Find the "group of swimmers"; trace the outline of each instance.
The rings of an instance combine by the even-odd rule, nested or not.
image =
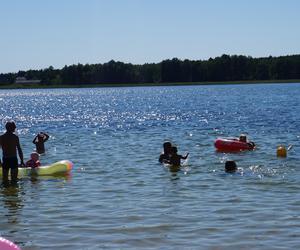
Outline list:
[[[165,142],[163,145],[163,152],[159,157],[159,162],[176,166],[180,166],[181,162],[181,159],[186,160],[189,154],[188,152],[185,156],[179,155],[176,153],[178,152],[177,147],[173,146],[172,146],[171,142]]]
[[[189,154],[188,152],[185,156],[179,155],[177,153],[177,147],[173,146],[172,146],[171,142],[167,141],[163,143],[163,152],[161,153],[159,157],[159,161],[160,163],[169,164],[173,166],[175,166],[180,167],[181,163],[181,159],[187,159],[187,158]],[[225,172],[229,173],[233,173],[237,171],[238,169],[236,162],[232,160],[229,160],[225,162]],[[289,151],[293,146],[294,145],[289,145],[286,149],[283,145],[277,147],[277,156],[280,157],[286,157],[287,155],[287,151]],[[235,140],[246,143],[254,149],[256,146],[254,142],[250,141],[248,141],[247,136],[243,134],[242,134]]]
[[[181,159],[186,160],[189,154],[188,152],[185,156],[179,155],[177,153],[177,147],[173,146],[172,146],[171,142],[167,141],[168,142],[163,143],[163,150],[162,154],[160,154],[159,158],[159,162],[165,164],[170,164],[170,165],[179,167],[181,164]],[[230,160],[225,162],[225,172],[229,173],[233,173],[237,171],[238,168],[235,162]],[[244,138],[244,135],[241,135],[239,139],[246,142],[247,140],[246,135]]]
[[[38,133],[33,140],[36,147],[36,152],[31,153],[30,158],[24,165],[23,153],[22,149],[20,145],[19,137],[15,134],[16,126],[15,122],[10,121],[5,124],[6,132],[0,136],[0,145],[3,153],[2,164],[0,160],[0,165],[2,165],[2,178],[4,183],[8,182],[8,175],[10,169],[11,179],[12,182],[16,182],[18,175],[18,167],[24,167],[36,168],[40,166],[41,164],[39,160],[39,154],[43,154],[45,152],[45,148],[44,143],[49,139],[49,135],[43,132]],[[18,161],[17,154],[18,154],[21,164],[19,166]]]
[[[10,121],[5,124],[6,132],[0,136],[0,145],[2,149],[3,153],[2,164],[0,159],[0,165],[2,165],[2,173],[3,181],[6,182],[8,181],[8,175],[10,169],[11,177],[11,181],[13,182],[17,181],[18,171],[18,167],[28,167],[33,169],[38,168],[41,164],[39,160],[39,155],[45,153],[45,148],[44,143],[49,139],[49,135],[43,132],[38,133],[32,141],[36,147],[36,152],[31,153],[29,160],[24,164],[23,153],[20,144],[19,137],[15,134],[16,124],[12,121]],[[163,153],[159,157],[159,162],[162,163],[169,164],[173,166],[181,166],[181,160],[187,159],[189,155],[188,152],[185,156],[177,154],[178,152],[177,147],[172,145],[171,142],[168,141],[163,144]],[[235,172],[237,169],[236,163],[233,161],[227,161],[225,164],[225,172]],[[239,141],[248,143],[255,147],[255,143],[247,141],[247,137],[244,135],[240,135]],[[286,156],[286,152],[285,148],[281,148],[277,150],[277,156]],[[18,153],[21,163],[19,166],[18,162],[17,153]],[[292,146],[290,145],[288,149],[289,151]]]

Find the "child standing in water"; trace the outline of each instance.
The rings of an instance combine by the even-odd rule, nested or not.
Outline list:
[[[171,147],[171,155],[170,159],[168,163],[175,166],[180,166],[181,164],[181,159],[186,160],[189,154],[188,152],[185,156],[179,155],[176,153],[178,152],[177,147]]]
[[[164,143],[163,146],[163,153],[160,155],[159,160],[160,163],[166,163],[170,160],[171,154],[171,150],[172,146],[171,142],[168,141]]]
[[[30,160],[27,161],[25,165],[25,167],[32,168],[38,168],[41,164],[39,160],[39,154],[35,152],[33,152],[32,154],[31,152]]]
[[[36,151],[38,154],[42,154],[45,153],[45,148],[44,143],[49,139],[49,135],[43,132],[41,132],[36,135],[36,136],[33,140],[33,142],[36,146]]]

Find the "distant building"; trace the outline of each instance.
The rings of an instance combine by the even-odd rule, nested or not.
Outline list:
[[[37,84],[41,82],[41,80],[28,80],[24,77],[16,77],[15,82],[17,84]]]

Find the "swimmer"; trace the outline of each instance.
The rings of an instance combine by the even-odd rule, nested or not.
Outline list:
[[[168,141],[164,143],[163,146],[163,152],[164,153],[160,154],[159,158],[159,162],[162,163],[166,163],[170,160],[171,154],[171,150],[172,146],[171,142]]]
[[[243,142],[247,142],[247,138],[246,135],[242,134],[239,136],[239,141]]]
[[[39,154],[35,152],[33,152],[32,154],[31,152],[30,159],[26,162],[25,167],[26,167],[34,169],[34,168],[38,168],[41,164],[39,160]]]
[[[36,146],[36,151],[38,154],[42,154],[45,153],[45,148],[44,143],[49,139],[49,135],[43,132],[41,132],[37,134],[33,140],[33,142]]]
[[[250,146],[254,148],[255,147],[255,143],[247,140],[247,136],[245,134],[241,134],[239,137],[239,141],[241,142],[245,142],[246,143]]]
[[[171,156],[169,161],[167,162],[170,164],[174,166],[180,166],[181,164],[181,159],[186,160],[189,154],[188,152],[185,156],[179,155],[176,153],[178,152],[177,147],[171,147]]]
[[[226,161],[225,166],[225,172],[230,173],[235,173],[237,170],[237,166],[235,162],[236,161]]]

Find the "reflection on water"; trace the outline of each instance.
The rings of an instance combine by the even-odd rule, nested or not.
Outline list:
[[[24,205],[23,202],[24,197],[24,193],[22,193],[22,189],[20,184],[9,185],[7,184],[3,184],[0,188],[0,192],[2,200],[3,206],[7,211],[6,215],[8,222],[8,223],[17,224],[19,220],[19,216],[21,215],[21,211]]]

